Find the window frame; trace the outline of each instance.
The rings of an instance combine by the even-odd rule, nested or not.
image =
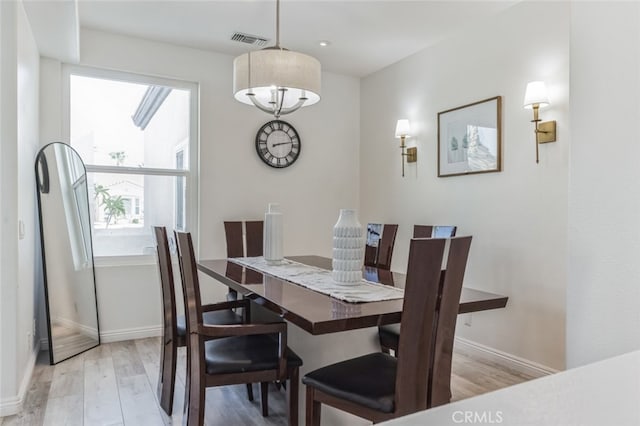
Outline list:
[[[172,176],[185,178],[185,206],[188,210],[185,215],[185,227],[191,233],[194,240],[194,244],[197,248],[199,199],[198,194],[199,158],[199,83],[136,73],[112,70],[80,65],[62,64],[62,137],[70,143],[70,81],[71,75],[148,85],[168,86],[172,88],[190,91],[189,134],[188,142],[181,145],[185,148],[188,144],[188,170],[166,169],[161,168],[141,167],[106,166],[85,164],[87,173],[134,174],[152,176]],[[94,265],[99,266],[132,265],[132,264],[145,265],[155,263],[155,256],[146,254],[111,256],[98,256],[94,255]]]
[[[182,162],[184,165],[185,159],[190,162],[190,148],[187,143],[183,141],[177,145],[174,150],[174,154],[173,158],[177,163],[177,157],[180,152],[182,155]],[[187,215],[184,211],[188,207],[185,199],[185,203],[183,207],[182,205],[183,211],[183,224],[182,228],[178,228],[178,222],[174,223],[175,229],[184,232],[187,228],[188,224],[187,219]],[[174,207],[174,214],[176,221],[179,213],[177,203]],[[176,194],[177,192],[178,185],[176,185]],[[186,192],[186,187],[182,190]],[[183,186],[187,185],[185,183]]]

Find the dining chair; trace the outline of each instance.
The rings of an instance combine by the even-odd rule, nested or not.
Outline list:
[[[457,227],[453,226],[423,225],[414,225],[413,238],[447,238],[454,237],[456,233]],[[386,353],[390,353],[390,350],[397,351],[398,347],[398,342],[400,331],[400,324],[391,324],[389,325],[379,326],[379,338],[382,351]],[[436,237],[435,234],[441,235],[441,237]]]
[[[226,221],[224,223],[227,248],[227,257],[231,258],[236,257],[257,257],[263,255],[263,238],[264,220],[257,220],[255,221]],[[258,306],[253,305],[257,310],[257,316],[260,322],[274,322],[278,321],[278,317]],[[268,411],[266,405],[268,390],[268,383],[261,383],[261,389],[263,413],[266,417]],[[227,295],[227,300],[234,300],[238,298],[237,292],[229,287]],[[259,273],[249,269],[244,272],[247,274]],[[242,314],[242,309],[235,309],[238,314]],[[280,389],[280,383],[276,382],[277,389]]]
[[[320,426],[322,403],[367,419],[376,423],[426,409],[428,400],[428,380],[432,359],[431,346],[435,330],[436,310],[442,262],[446,241],[441,239],[411,239],[404,295],[399,358],[380,352],[358,357],[320,368],[305,375],[302,380],[306,387],[306,426]]]
[[[172,414],[176,372],[177,348],[186,346],[186,323],[184,315],[177,315],[173,269],[172,265],[168,240],[165,227],[155,226],[154,230],[157,246],[158,262],[162,293],[163,309],[163,327],[161,355],[157,391],[158,399],[162,408],[168,415]],[[203,313],[203,321],[208,324],[240,324],[249,320],[236,314],[230,309],[207,312]],[[252,388],[248,387],[249,399],[253,400]],[[248,310],[245,315],[249,314]]]
[[[434,359],[431,383],[433,387],[429,402],[429,408],[448,403],[451,397],[450,387],[451,369],[455,330],[463,281],[472,237],[455,237],[450,239],[449,256],[446,267],[441,274],[434,345]],[[379,326],[378,333],[382,352],[389,354],[392,349],[395,356],[401,356],[400,344],[402,325],[398,324]]]
[[[237,300],[202,306],[195,257],[190,233],[175,232],[181,269],[184,301],[186,307],[187,331],[188,340],[187,349],[187,370],[183,424],[191,426],[204,425],[205,391],[208,387],[257,382],[290,381],[287,387],[288,409],[288,421],[290,425],[298,425],[298,375],[302,360],[287,347],[287,326],[285,322],[255,324],[211,325],[203,323],[203,312],[214,312],[218,310],[225,310],[242,305],[248,312],[249,304],[247,299]]]
[[[414,225],[413,238],[448,238],[456,236],[457,226],[423,225]]]
[[[364,264],[367,266],[371,266],[383,269],[389,270],[391,266],[391,262],[398,225],[396,224],[383,224],[381,231],[381,235],[377,235],[377,239],[367,237],[367,243],[365,247],[365,259]],[[378,233],[375,228],[371,226],[377,224],[369,224],[367,229],[369,235],[372,231]],[[377,246],[373,245],[377,243]]]
[[[457,228],[456,226],[424,225],[414,225],[413,238],[449,238],[455,236]],[[390,350],[397,352],[400,329],[400,324],[391,324],[389,325],[379,326],[379,338],[381,350],[386,353],[391,353]]]

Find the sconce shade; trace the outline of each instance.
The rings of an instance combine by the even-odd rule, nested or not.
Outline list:
[[[535,81],[528,83],[525,94],[524,103],[524,107],[531,110],[536,103],[540,108],[545,107],[549,105],[549,101],[546,86],[543,81]]]
[[[405,137],[409,137],[411,132],[410,124],[408,119],[401,119],[397,121],[397,123],[395,133],[395,137],[398,138]]]

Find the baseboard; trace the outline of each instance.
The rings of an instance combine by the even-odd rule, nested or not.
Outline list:
[[[3,417],[19,413],[22,409],[23,404],[31,381],[37,357],[38,351],[34,349],[27,363],[27,367],[24,375],[22,379],[18,393],[16,396],[0,400],[0,424],[1,422],[1,417]]]
[[[560,371],[553,368],[495,349],[461,337],[455,337],[455,348],[461,352],[507,367],[515,371],[534,377],[541,377],[552,374],[558,373]]]
[[[147,327],[142,327],[104,331],[100,332],[101,343],[106,343],[152,337],[157,337],[162,335],[162,326],[151,326]]]
[[[140,327],[136,328],[122,329],[100,332],[101,343],[107,343],[121,341],[138,339],[150,337],[157,337],[162,335],[162,326],[151,326],[149,327]],[[40,350],[49,351],[49,345],[48,338],[45,337],[40,340]]]

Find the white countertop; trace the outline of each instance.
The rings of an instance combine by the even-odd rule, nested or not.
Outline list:
[[[386,426],[431,425],[435,426],[467,424],[558,426],[578,425],[583,426],[640,426],[640,350],[499,390],[410,415],[383,423]]]

